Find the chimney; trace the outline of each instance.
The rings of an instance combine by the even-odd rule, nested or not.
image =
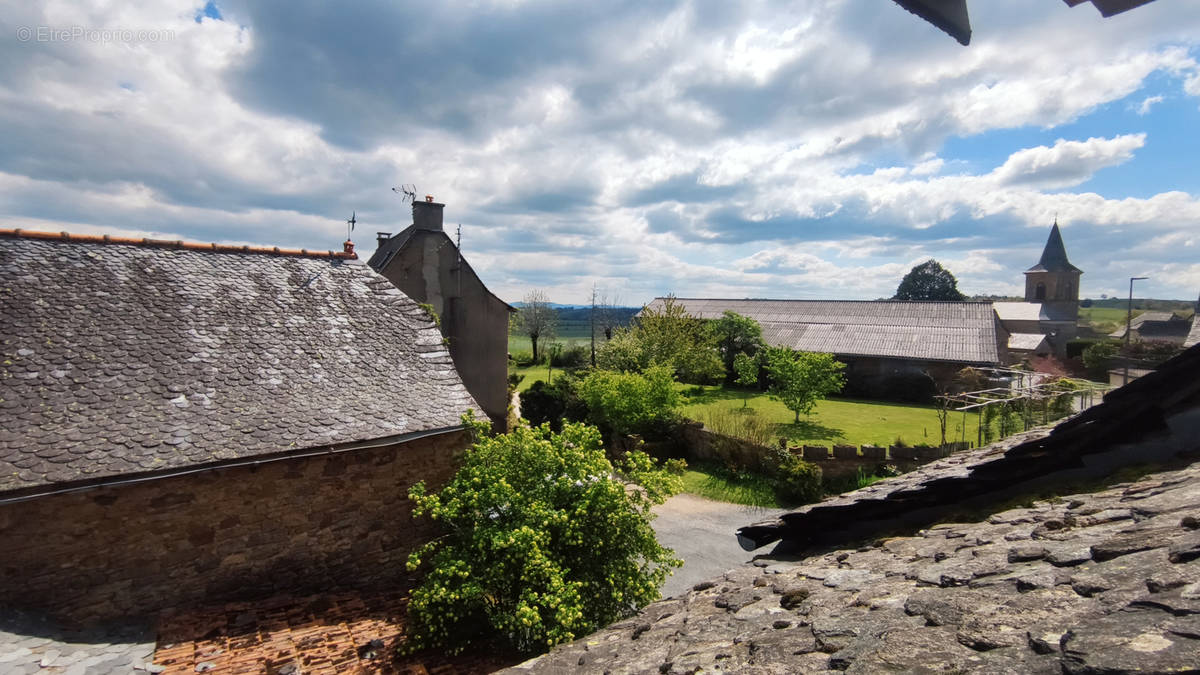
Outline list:
[[[433,202],[432,196],[426,196],[426,200],[422,202],[413,200],[412,207],[413,224],[416,229],[434,231],[443,231],[443,214],[444,204]]]
[[[391,236],[391,232],[377,232],[377,245],[380,246],[384,244]]]
[[[354,243],[349,239],[344,242],[344,256],[351,258],[357,258],[354,248]]]

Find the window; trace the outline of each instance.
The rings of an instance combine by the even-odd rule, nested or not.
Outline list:
[[[1035,289],[1035,300],[1044,300],[1046,295],[1046,288],[1044,283],[1038,283]]]

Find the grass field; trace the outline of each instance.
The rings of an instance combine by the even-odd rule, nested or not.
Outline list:
[[[807,417],[802,415],[799,424],[793,423],[794,414],[781,403],[760,392],[748,399],[748,407],[754,410],[753,414],[774,425],[774,436],[787,438],[794,443],[828,444],[836,443],[889,445],[899,437],[909,444],[940,443],[940,429],[935,407],[873,401],[837,398],[819,402],[814,412]],[[706,411],[736,410],[742,408],[744,392],[714,386],[685,388],[683,414],[694,419],[704,419]],[[947,440],[976,440],[978,431],[978,414],[951,412],[947,427]]]
[[[1117,330],[1126,323],[1127,311],[1123,309],[1099,307],[1079,308],[1079,322],[1089,326],[1097,333],[1107,334]],[[1141,314],[1143,310],[1134,310],[1133,317]]]
[[[508,347],[509,353],[514,353],[520,351],[532,352],[531,341],[527,336],[519,336],[509,335]],[[556,342],[568,346],[576,344],[590,345],[590,337],[585,334],[581,336],[564,336],[557,337],[551,342]],[[539,340],[539,352],[545,349],[548,342],[544,338]],[[599,347],[600,341],[597,344]]]

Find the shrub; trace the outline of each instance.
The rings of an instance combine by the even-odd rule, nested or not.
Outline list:
[[[541,381],[534,382],[527,391],[521,395],[521,413],[523,418],[529,421],[531,426],[539,426],[544,423],[549,423],[553,431],[561,431],[563,420],[574,421],[584,421],[587,417],[587,406],[579,397],[577,389],[580,380],[570,374],[564,373],[557,376],[551,385]]]
[[[578,388],[579,396],[586,404],[593,421],[604,425],[616,433],[632,433],[643,432],[672,419],[681,398],[675,388],[670,367],[656,366],[647,369],[644,374],[603,371],[594,371],[581,381]]]
[[[558,350],[551,351],[550,366],[557,368],[577,368],[582,367],[588,364],[590,360],[590,348],[582,344],[573,344]]]
[[[413,648],[440,647],[456,652],[469,645],[493,639],[522,651],[542,650],[596,630],[655,600],[670,568],[681,564],[670,550],[659,545],[651,528],[651,508],[682,488],[680,479],[660,469],[643,452],[628,453],[619,470],[643,489],[627,490],[604,455],[599,431],[587,425],[567,423],[558,435],[546,425],[535,428],[520,425],[510,433],[491,437],[480,436],[465,456],[462,468],[438,494],[426,494],[423,482],[409,490],[416,516],[426,515],[443,526],[445,536],[420,548],[408,558],[410,571],[427,562],[429,571],[410,598],[409,614]]]
[[[778,498],[783,502],[798,504],[818,501],[824,494],[822,484],[822,473],[821,468],[789,453],[778,464],[775,474],[775,487]]]
[[[1119,343],[1112,341],[1096,342],[1084,348],[1081,354],[1081,358],[1088,371],[1089,376],[1094,380],[1107,381],[1107,372],[1119,351]]]
[[[511,360],[519,366],[524,367],[534,365],[532,353],[530,350],[515,350],[510,353]]]

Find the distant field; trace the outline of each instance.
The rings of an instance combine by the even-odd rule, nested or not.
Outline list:
[[[519,351],[532,351],[532,347],[530,339],[526,336],[518,336],[510,335],[508,345],[509,354]],[[552,341],[568,346],[576,344],[590,345],[590,339],[586,334],[582,336],[557,337]],[[545,338],[539,340],[539,352],[545,349],[548,342]],[[598,340],[597,347],[601,344],[603,340]]]
[[[1112,332],[1124,325],[1128,313],[1125,309],[1098,307],[1081,308],[1079,310],[1079,323],[1090,326],[1096,333],[1107,334]],[[1141,314],[1143,310],[1134,310],[1133,316]]]
[[[1095,333],[1107,334],[1115,331],[1123,327],[1127,319],[1127,309],[1112,307],[1097,307],[1079,308],[1079,322],[1084,325],[1090,326]],[[1175,313],[1186,318],[1191,316],[1191,312],[1175,310]],[[1132,317],[1136,317],[1148,310],[1139,309],[1135,308],[1132,313]],[[1165,309],[1156,311],[1169,311]]]

